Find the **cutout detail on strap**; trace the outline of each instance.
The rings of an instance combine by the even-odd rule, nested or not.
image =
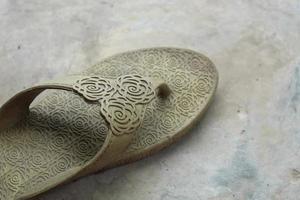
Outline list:
[[[117,78],[116,80],[107,79],[96,76],[86,77],[79,80],[73,85],[73,89],[83,96],[86,99],[90,101],[99,102],[101,106],[101,113],[110,125],[112,132],[115,136],[126,134],[131,134],[140,127],[144,113],[144,109],[140,109],[139,105],[148,103],[154,99],[156,94],[155,89],[151,81],[148,80],[139,75],[126,75]]]

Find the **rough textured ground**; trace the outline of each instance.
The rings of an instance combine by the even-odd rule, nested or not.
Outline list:
[[[268,199],[281,200],[298,200],[300,195],[300,116],[298,112],[300,108],[300,2],[296,0],[256,0],[250,1],[193,0],[189,1],[149,0],[138,1],[56,0],[50,1],[28,0],[1,0],[0,8],[0,104],[4,103],[7,98],[23,88],[39,81],[70,73],[77,72],[114,53],[139,48],[159,46],[173,46],[193,49],[204,53],[212,59],[219,69],[220,81],[218,92],[214,102],[205,117],[193,131],[179,143],[152,157],[142,161],[85,178],[41,195],[40,200],[158,200],[205,200],[264,200]]]

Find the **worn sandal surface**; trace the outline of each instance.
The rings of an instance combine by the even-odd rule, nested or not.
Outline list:
[[[205,111],[211,101],[216,89],[218,81],[218,76],[215,66],[208,58],[194,51],[174,48],[151,48],[122,53],[106,59],[80,74],[70,76],[40,84],[19,93],[0,108],[0,199],[27,199],[46,191],[62,183],[99,171],[137,160],[152,154],[173,143],[190,130]]]

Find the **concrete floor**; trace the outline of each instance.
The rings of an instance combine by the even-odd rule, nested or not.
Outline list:
[[[298,112],[300,105],[300,2],[296,0],[244,0],[232,1],[210,0],[147,0],[139,1],[55,0],[49,1],[31,0],[0,0],[0,100],[1,104],[16,92],[34,83],[65,74],[77,72],[97,62],[102,58],[118,52],[139,48],[159,46],[173,46],[193,49],[205,53],[214,61],[220,71],[220,82],[218,92],[214,102],[205,117],[193,131],[179,143],[156,155],[145,160],[85,178],[42,195],[41,200],[200,200],[264,200],[268,199],[281,200],[298,200],[300,196],[300,116]]]

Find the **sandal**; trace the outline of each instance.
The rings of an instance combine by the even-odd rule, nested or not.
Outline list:
[[[3,105],[0,111],[0,199],[29,199],[58,185],[86,175],[135,161],[150,155],[175,142],[188,132],[199,119],[208,107],[216,90],[218,79],[216,68],[208,58],[196,52],[190,50],[171,48],[150,48],[122,53],[106,59],[78,75],[74,75],[40,84],[20,92]]]

